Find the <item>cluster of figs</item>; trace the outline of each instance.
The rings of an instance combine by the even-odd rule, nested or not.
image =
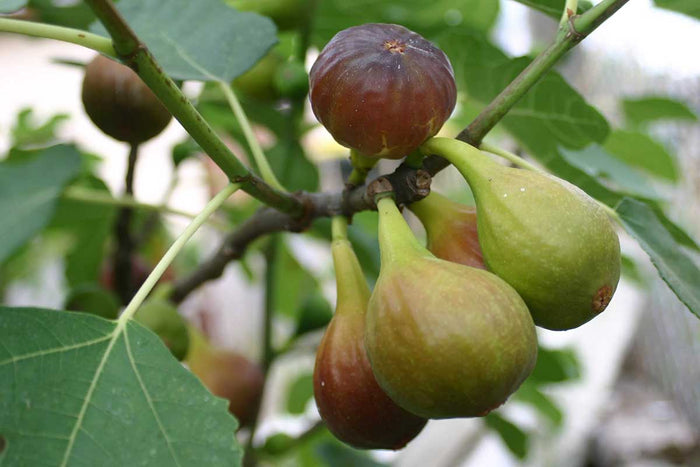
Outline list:
[[[314,395],[321,417],[337,438],[359,449],[400,449],[420,432],[428,420],[483,416],[502,405],[532,372],[537,356],[536,326],[554,330],[575,329],[605,310],[617,286],[620,273],[620,241],[606,212],[579,188],[548,174],[503,166],[472,146],[455,139],[434,137],[454,109],[457,94],[452,66],[444,53],[421,36],[399,25],[367,24],[340,31],[325,47],[310,71],[310,100],[316,117],[340,143],[370,158],[401,158],[415,151],[443,156],[457,168],[470,186],[477,207],[461,205],[435,193],[407,207],[422,221],[427,233],[427,249],[417,240],[389,192],[377,195],[381,271],[372,292],[343,229],[334,230],[332,250],[337,286],[337,308],[317,351],[314,373]],[[336,217],[334,227],[346,221]]]

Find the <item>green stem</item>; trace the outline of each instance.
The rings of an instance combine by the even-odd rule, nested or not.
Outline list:
[[[196,109],[170,77],[166,74],[146,47],[137,37],[109,0],[85,0],[108,31],[112,37],[115,50],[123,61],[138,73],[141,78],[150,88],[190,135],[223,171],[232,183],[239,184],[240,188],[266,204],[291,215],[302,215],[304,206],[297,198],[288,193],[282,192],[272,187],[256,176],[241,163]]]
[[[353,149],[350,151],[350,159],[353,169],[346,183],[351,187],[359,186],[364,183],[368,174],[380,159],[367,156]]]
[[[562,15],[560,22],[560,28],[565,28],[571,16],[575,15],[577,11],[578,5],[578,0],[566,0],[565,6]]]
[[[220,80],[218,84],[221,90],[224,94],[235,116],[240,125],[259,171],[263,180],[276,189],[283,192],[286,191],[276,177],[252,129],[246,114],[233,90],[229,84]]]
[[[490,144],[488,143],[482,142],[478,149],[497,155],[509,161],[518,166],[531,171],[543,173],[544,171],[532,164],[515,154],[506,150]]]
[[[116,52],[110,39],[102,36],[77,29],[29,21],[6,18],[0,18],[0,32],[5,32],[16,33],[31,36],[58,40],[83,46],[112,57],[116,56]]]
[[[132,299],[118,320],[119,325],[123,327],[128,320],[131,319],[140,306],[158,282],[163,274],[172,263],[175,258],[189,240],[207,219],[212,214],[236,191],[241,187],[235,184],[229,184],[211,200],[207,204],[204,208],[179,236],[158,263]]]
[[[381,262],[382,265],[394,264],[398,262],[412,261],[415,257],[415,253],[427,252],[419,242],[408,225],[400,211],[398,209],[392,196],[385,195],[377,200],[377,210],[379,214],[379,238]]]
[[[333,241],[338,240],[348,240],[347,234],[348,222],[346,217],[342,216],[334,216],[331,221],[332,239]]]
[[[479,145],[484,137],[510,110],[558,61],[562,56],[587,36],[605,20],[630,0],[604,0],[584,14],[572,17],[568,23],[568,27],[560,29],[554,41],[543,51],[505,88],[480,113],[456,138],[474,145]]]

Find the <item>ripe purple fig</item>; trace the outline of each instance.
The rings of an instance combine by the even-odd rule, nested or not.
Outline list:
[[[102,55],[99,55],[86,66],[82,90],[82,99],[86,112],[95,125],[106,134],[118,140],[132,144],[136,144],[151,139],[162,131],[171,120],[171,115],[136,73],[128,67]]]
[[[314,372],[314,395],[320,413],[328,428],[338,439],[357,448],[370,449],[401,449],[421,431],[427,421],[406,411],[395,404],[378,385],[372,372],[363,343],[366,311],[370,293],[358,261],[347,239],[333,239],[332,250],[337,279],[338,295],[336,311],[319,346]]]
[[[399,159],[409,154],[428,138],[436,134],[451,114],[456,102],[456,88],[452,66],[444,53],[421,36],[399,25],[387,24],[366,24],[340,31],[323,49],[310,72],[310,100],[314,114],[339,143],[368,156]]]
[[[417,215],[426,229],[427,237],[427,247],[433,254],[439,258],[477,268],[486,269],[478,240],[477,227],[477,216],[475,207],[454,202],[447,198],[432,191],[427,197],[409,206],[410,210]]]
[[[482,416],[501,405],[530,374],[536,361],[537,339],[534,324],[525,304],[515,290],[504,281],[490,272],[439,259],[434,256],[418,242],[390,197],[378,200],[381,264],[380,274],[369,302],[366,324],[365,344],[374,374],[379,384],[398,405],[413,413],[426,418],[449,418]]]

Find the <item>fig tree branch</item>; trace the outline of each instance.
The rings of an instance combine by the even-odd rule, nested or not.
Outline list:
[[[176,282],[172,298],[179,303],[193,290],[206,281],[220,277],[228,262],[241,258],[249,244],[261,236],[274,232],[303,230],[316,218],[343,214],[349,217],[356,212],[376,208],[369,189],[376,179],[364,185],[338,193],[302,193],[300,197],[306,205],[306,215],[301,218],[263,208],[227,236],[218,251],[204,262],[192,273]],[[554,65],[564,54],[589,34],[606,19],[624,5],[629,0],[605,0],[583,14],[571,16],[569,22],[560,29],[554,41],[493,100],[456,138],[478,147],[486,135],[507,113]],[[403,205],[419,200],[429,193],[431,177],[449,165],[445,159],[437,156],[430,156],[424,160],[423,169],[414,169],[403,163],[391,174],[378,177],[391,183],[398,204]]]
[[[53,39],[71,43],[89,48],[106,55],[115,56],[116,53],[110,40],[102,36],[76,29],[24,20],[0,17],[0,31],[14,33],[43,38]]]
[[[273,206],[279,210],[299,216],[303,215],[303,205],[296,197],[273,188],[254,174],[238,160],[233,153],[218,136],[170,77],[164,72],[146,46],[137,36],[109,0],[85,0],[112,37],[114,49],[120,59],[137,73],[191,136],[223,171],[233,183],[239,184],[241,189],[268,205]]]

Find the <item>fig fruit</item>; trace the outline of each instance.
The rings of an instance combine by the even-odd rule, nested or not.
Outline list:
[[[82,89],[82,100],[86,112],[95,125],[106,134],[118,140],[133,144],[137,144],[152,138],[161,132],[171,120],[171,115],[158,99],[136,73],[128,67],[102,55],[99,55],[86,66]]]
[[[113,320],[117,319],[121,307],[118,298],[110,291],[103,288],[96,284],[88,283],[79,285],[70,291],[64,303],[64,309],[67,310],[85,312],[107,319]]]
[[[284,63],[284,57],[274,49],[269,52],[244,73],[233,80],[233,85],[236,90],[248,96],[260,101],[271,101],[280,97],[279,93],[275,84],[275,78],[279,69]]]
[[[255,417],[262,398],[265,377],[260,366],[238,352],[215,347],[209,343],[200,332],[191,327],[189,329],[191,345],[186,361],[190,369],[214,395],[227,399],[229,403],[229,412],[237,418],[241,427],[250,425]]]
[[[152,298],[143,303],[136,313],[134,319],[142,325],[147,327],[161,338],[174,356],[179,360],[183,360],[187,354],[189,345],[189,337],[186,323],[173,304],[164,299]]]
[[[441,155],[453,163],[466,179],[474,194],[478,212],[478,236],[487,268],[514,287],[526,302],[536,325],[553,330],[564,330],[578,327],[598,315],[606,308],[618,284],[621,263],[619,239],[605,211],[590,197],[576,186],[550,175],[500,165],[475,148],[459,141],[445,138],[434,138],[424,145],[427,151]]]
[[[534,324],[525,304],[515,290],[503,280],[490,272],[438,259],[418,242],[391,198],[385,197],[378,201],[381,268],[379,277],[370,299],[366,324],[365,344],[374,374],[379,384],[398,405],[413,413],[426,418],[449,418],[482,416],[503,404],[533,370],[537,354],[537,339]]]
[[[369,449],[401,449],[421,431],[427,420],[412,414],[397,406],[377,384],[368,360],[364,346],[365,317],[370,293],[359,263],[349,242],[344,239],[334,239],[332,249],[337,281],[337,304],[336,311],[324,335],[317,352],[313,378],[315,399],[321,416],[329,430],[340,440],[356,448]]]
[[[438,258],[485,270],[481,249],[478,241],[476,208],[458,203],[432,191],[427,197],[409,206],[410,210],[418,217],[425,228],[427,236],[427,248]]]
[[[339,143],[368,156],[399,159],[410,153],[428,138],[436,134],[453,111],[456,100],[456,88],[452,66],[444,53],[421,36],[399,25],[387,24],[367,24],[349,28],[336,34],[322,51],[310,71],[310,100],[314,114]]]

